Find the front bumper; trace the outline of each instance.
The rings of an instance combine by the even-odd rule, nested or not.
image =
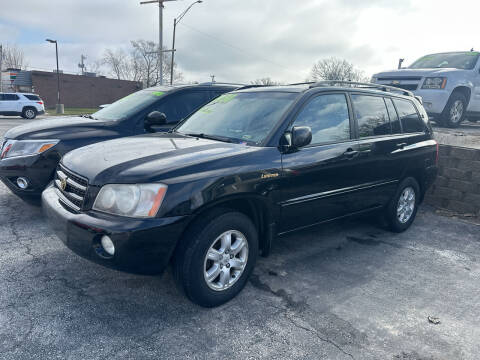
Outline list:
[[[430,117],[436,117],[440,115],[443,111],[449,99],[450,95],[450,91],[446,90],[420,89],[413,92],[416,96],[421,96],[423,101],[423,105],[426,111]]]
[[[63,243],[74,252],[84,258],[104,266],[128,272],[147,274],[157,274],[162,272],[168,264],[175,248],[188,222],[188,216],[181,216],[164,218],[136,219],[110,215],[92,211],[80,213],[73,213],[64,208],[58,201],[59,197],[55,188],[51,186],[42,193],[42,205],[49,224]],[[101,253],[100,240],[103,235],[109,235],[115,246],[115,253],[113,257],[107,257],[105,253]]]
[[[39,197],[41,193],[52,179],[56,166],[58,165],[59,157],[54,155],[45,155],[41,154],[31,156],[7,158],[0,160],[0,180],[13,192],[18,195],[23,197],[28,196],[34,196]],[[24,177],[28,179],[29,185],[27,189],[21,189],[16,184],[16,179],[19,177]]]

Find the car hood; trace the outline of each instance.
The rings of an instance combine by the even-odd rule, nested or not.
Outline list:
[[[102,185],[106,183],[132,183],[152,181],[159,181],[167,178],[178,177],[211,170],[215,167],[212,163],[219,159],[223,159],[221,167],[225,166],[225,162],[235,156],[256,151],[262,148],[184,136],[177,134],[151,134],[117,139],[89,145],[72,151],[65,155],[62,160],[62,164],[70,170],[89,179],[89,183],[95,185]]]
[[[453,72],[466,71],[461,69],[449,68],[433,68],[431,69],[400,69],[387,71],[378,73],[373,75],[373,77],[377,78],[387,77],[385,78],[396,77],[415,77],[438,76],[445,76]]]
[[[36,120],[26,124],[15,127],[6,132],[4,137],[10,139],[24,140],[45,139],[63,139],[65,136],[69,137],[83,132],[95,130],[100,127],[104,127],[107,123],[102,121],[76,116],[78,117],[58,117],[50,119]]]

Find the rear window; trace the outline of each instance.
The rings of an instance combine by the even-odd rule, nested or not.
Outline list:
[[[419,116],[417,111],[413,103],[407,100],[397,99],[393,99],[398,112],[398,115],[402,124],[403,132],[406,133],[423,132],[425,129],[425,124]]]
[[[352,95],[353,106],[355,115],[357,120],[359,134],[360,138],[391,134],[391,131],[388,114],[383,97],[362,95]]]
[[[34,101],[39,101],[41,100],[39,96],[35,95],[23,95],[28,99]]]

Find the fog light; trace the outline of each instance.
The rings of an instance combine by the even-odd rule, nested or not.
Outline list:
[[[23,177],[18,177],[16,181],[17,185],[20,189],[27,189],[29,185],[28,179],[27,179]]]
[[[109,236],[104,235],[101,239],[101,244],[105,252],[110,255],[113,256],[115,252],[115,248],[113,243]]]

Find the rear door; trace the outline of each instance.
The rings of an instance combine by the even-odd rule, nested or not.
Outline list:
[[[359,196],[360,200],[355,206],[355,210],[359,211],[385,205],[393,194],[403,170],[403,165],[399,163],[395,153],[403,141],[394,135],[392,128],[398,129],[398,121],[390,121],[390,117],[384,97],[363,93],[351,93],[351,99],[356,125],[356,130],[359,142],[359,157],[360,167],[357,175],[362,186]],[[393,108],[391,102],[389,107]]]
[[[282,220],[279,225],[281,232],[285,232],[317,223],[347,214],[352,211],[352,204],[356,202],[354,189],[359,185],[357,174],[358,168],[358,159],[356,151],[357,142],[353,137],[351,113],[349,107],[347,95],[341,92],[319,94],[308,100],[298,113],[290,129],[294,126],[309,126],[312,130],[312,141],[310,145],[291,153],[282,154],[282,164],[285,178],[282,187],[282,199],[281,204]]]

